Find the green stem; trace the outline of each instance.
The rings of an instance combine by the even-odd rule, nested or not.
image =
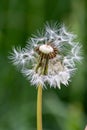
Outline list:
[[[42,87],[44,87],[40,84],[38,84],[38,88],[37,99],[37,130],[42,130]],[[46,59],[45,58],[45,63],[43,67],[44,67],[42,70],[42,74],[45,75],[47,74],[48,68],[48,55]],[[42,61],[44,59],[41,59],[41,63]],[[38,66],[38,68],[39,68],[39,67]],[[38,69],[37,68],[37,70],[38,70]]]
[[[42,130],[42,87],[40,83],[38,86],[37,102],[37,130]]]

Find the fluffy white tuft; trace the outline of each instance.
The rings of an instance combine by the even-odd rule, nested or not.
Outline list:
[[[35,37],[28,40],[28,44],[24,49],[18,48],[17,49],[13,48],[13,52],[12,52],[10,57],[9,57],[12,61],[14,65],[19,66],[21,66],[21,71],[27,78],[32,84],[37,86],[39,83],[42,84],[43,87],[46,87],[46,83],[47,83],[52,87],[56,88],[57,86],[60,90],[61,83],[65,85],[66,86],[68,85],[68,81],[69,82],[72,75],[76,69],[76,62],[81,61],[82,57],[80,56],[81,50],[81,45],[78,43],[73,42],[76,36],[73,34],[67,31],[67,30],[64,25],[62,27],[58,29],[56,28],[51,28],[50,26],[46,26],[45,30],[43,34],[44,35],[35,36]],[[44,50],[46,53],[47,55],[49,51],[54,51],[49,49],[43,46],[48,42],[54,44],[54,46],[58,49],[59,53],[57,54],[55,58],[49,60],[48,67],[48,73],[45,75],[40,74],[35,71],[35,68],[37,64],[39,59],[39,55],[35,52],[34,48],[40,45],[43,48],[40,48],[42,52]]]

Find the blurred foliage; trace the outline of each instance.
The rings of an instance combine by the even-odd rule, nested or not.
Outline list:
[[[83,44],[83,53],[84,59],[82,64],[78,66],[78,70],[74,77],[73,76],[72,82],[67,88],[62,86],[61,90],[48,88],[47,90],[43,90],[43,130],[83,130],[87,122],[87,100],[86,102],[87,96],[87,0],[35,0],[0,0],[0,130],[36,130],[36,105],[37,89],[31,86],[29,83],[12,65],[8,59],[8,55],[12,48],[12,46],[16,46],[20,45],[24,47],[28,38],[29,37],[39,29],[43,27],[43,26],[46,21],[50,22],[51,21],[58,21],[60,25],[62,22],[65,23],[69,30],[73,32],[78,35],[77,40]]]

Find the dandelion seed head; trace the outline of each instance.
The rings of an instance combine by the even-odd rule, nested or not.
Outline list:
[[[28,43],[25,48],[21,49],[20,47],[16,49],[17,48],[13,48],[13,52],[11,53],[10,58],[14,65],[17,66],[21,66],[21,72],[22,72],[24,76],[26,76],[29,81],[30,81],[32,85],[36,85],[41,84],[45,89],[47,83],[52,87],[56,88],[57,86],[60,90],[62,84],[66,86],[68,85],[74,72],[76,71],[76,62],[80,62],[82,59],[81,54],[81,50],[82,46],[78,43],[74,42],[74,40],[76,36],[73,34],[67,31],[67,30],[64,25],[61,27],[57,29],[57,26],[56,28],[52,28],[48,25],[46,25],[44,32],[41,36],[39,31],[38,35],[39,33],[39,36],[35,36],[29,39],[28,42]]]

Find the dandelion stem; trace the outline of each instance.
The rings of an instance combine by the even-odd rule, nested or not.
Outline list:
[[[38,84],[38,88],[37,99],[37,130],[42,130],[42,87],[44,87],[40,84]],[[46,75],[48,71],[48,59],[49,61],[48,57],[48,55],[45,60],[45,63],[43,67],[42,65],[42,75]],[[39,66],[40,68],[40,63],[37,67],[36,71],[38,71]],[[41,63],[43,59],[43,57],[41,57],[40,62]]]
[[[37,130],[42,130],[42,87],[40,83],[38,86],[37,102]]]

